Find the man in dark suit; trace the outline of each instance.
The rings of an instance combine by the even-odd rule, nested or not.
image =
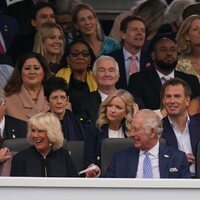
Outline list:
[[[176,77],[180,78],[188,83],[192,90],[191,100],[189,105],[188,110],[190,114],[194,114],[198,113],[199,107],[199,102],[198,98],[200,95],[200,89],[199,83],[197,77],[174,70],[176,66],[177,62],[177,54],[176,45],[173,39],[171,39],[169,35],[161,35],[156,38],[153,47],[152,58],[154,62],[154,68],[150,68],[143,72],[141,72],[131,75],[129,82],[128,89],[133,95],[135,97],[139,98],[142,103],[141,107],[150,109],[155,110],[160,109],[160,90],[164,82],[168,79]]]
[[[17,22],[15,19],[15,18],[8,16],[0,14],[0,42],[2,46],[0,47],[3,47],[3,51],[0,51],[2,53],[6,53],[10,46],[16,34],[19,33],[19,30]]]
[[[164,129],[162,137],[166,140],[167,145],[172,146],[186,153],[188,162],[191,164],[190,170],[193,175],[195,174],[195,166],[194,166],[196,154],[196,145],[200,138],[200,115],[193,116],[189,116],[187,110],[190,100],[191,90],[187,83],[180,79],[176,78],[171,79],[164,84],[161,90],[161,97],[162,103],[167,115],[163,120],[163,127]]]
[[[131,72],[129,71],[131,64],[131,59],[134,54],[136,57],[136,62],[137,72],[142,71],[146,69],[151,66],[151,59],[149,55],[145,53],[141,50],[144,44],[145,40],[145,23],[143,19],[139,17],[135,16],[129,16],[122,20],[122,21],[120,25],[120,28],[122,43],[123,44],[121,49],[113,52],[109,55],[111,56],[118,62],[120,74],[120,77],[116,85],[117,88],[127,89],[128,82],[129,78]]]
[[[95,62],[93,66],[93,73],[97,84],[98,90],[90,93],[86,95],[82,95],[81,100],[81,101],[73,103],[72,101],[72,108],[75,114],[78,115],[81,120],[84,124],[91,123],[95,123],[97,119],[99,106],[104,99],[115,90],[115,85],[119,78],[119,68],[117,63],[112,57],[108,56],[100,56]]]
[[[189,164],[186,157],[185,153],[164,144],[159,144],[159,138],[162,132],[162,125],[160,117],[153,111],[148,109],[144,109],[137,112],[133,119],[132,123],[132,127],[131,138],[133,139],[133,143],[134,147],[127,149],[116,154],[113,159],[105,174],[105,177],[122,178],[190,178],[191,176],[189,169]]]
[[[14,118],[10,116],[5,115],[6,104],[5,103],[5,94],[3,89],[1,87],[0,89],[0,147],[5,139],[6,139],[25,138],[27,133],[27,123],[24,121]]]

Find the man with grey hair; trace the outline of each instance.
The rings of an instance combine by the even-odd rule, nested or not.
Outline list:
[[[77,102],[76,106],[74,106],[75,110],[73,109],[74,113],[80,117],[84,124],[87,123],[95,122],[97,118],[98,114],[99,104],[100,106],[101,102],[105,100],[108,95],[112,93],[115,89],[115,85],[119,78],[119,69],[118,64],[115,60],[115,59],[109,56],[102,55],[94,62],[93,69],[94,78],[95,78],[97,84],[98,90],[95,91],[81,97],[81,101]]]
[[[148,109],[144,109],[139,111],[134,115],[132,123],[132,128],[131,137],[133,141],[133,147],[120,152],[115,155],[111,163],[106,172],[105,177],[122,178],[190,178],[191,176],[189,168],[189,164],[186,157],[185,153],[171,147],[167,146],[158,142],[162,132],[162,123],[160,117],[153,111]]]
[[[5,139],[10,139],[21,138],[25,138],[27,133],[27,124],[26,122],[12,117],[7,115],[5,115],[6,105],[5,100],[6,102],[5,94],[4,90],[0,87],[0,148],[4,140]]]

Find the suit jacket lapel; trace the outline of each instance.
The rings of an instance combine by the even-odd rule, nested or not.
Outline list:
[[[118,63],[119,67],[120,75],[119,79],[116,85],[116,88],[122,88],[127,89],[127,79],[125,67],[125,61],[123,52],[123,48],[122,47],[119,51],[119,52],[116,58],[115,58]]]
[[[130,152],[130,156],[129,154],[127,158],[128,159],[127,172],[127,177],[134,178],[136,177],[137,170],[138,166],[139,158],[139,153],[140,151],[138,149],[132,148]]]
[[[159,94],[160,96],[160,90],[162,86],[162,84],[158,74],[155,68],[149,68],[149,72],[148,75],[147,79],[148,78],[150,83],[153,85],[154,85],[154,87],[157,91]]]
[[[195,119],[191,118],[193,117],[190,117],[189,130],[190,137],[192,149],[194,155],[196,155],[196,147],[197,143],[200,138],[200,134],[199,136],[200,130],[200,125],[197,123],[196,123]]]
[[[171,124],[170,123],[168,118],[167,117],[163,119],[163,126],[164,130],[163,135],[166,140],[167,144],[176,148],[178,148],[177,139],[175,135],[174,131]]]
[[[169,168],[168,165],[169,167],[169,163],[170,155],[168,154],[168,150],[167,152],[165,148],[166,146],[167,145],[160,144],[159,149],[159,164],[160,178],[168,178],[169,176],[168,172]]]

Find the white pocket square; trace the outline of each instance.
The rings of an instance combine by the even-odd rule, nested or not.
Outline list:
[[[170,168],[169,171],[172,172],[177,172],[179,170],[176,168]]]
[[[164,157],[166,158],[170,158],[168,157],[170,156],[165,154]]]

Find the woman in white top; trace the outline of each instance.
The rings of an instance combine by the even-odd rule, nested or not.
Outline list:
[[[92,124],[87,127],[86,126],[85,139],[84,158],[84,162],[85,168],[94,164],[100,166],[100,161],[101,143],[104,138],[123,138],[128,137],[131,129],[131,123],[134,112],[134,100],[132,95],[128,92],[122,89],[120,89],[115,91],[104,100],[101,104],[99,110],[99,116],[97,120],[96,125]]]

